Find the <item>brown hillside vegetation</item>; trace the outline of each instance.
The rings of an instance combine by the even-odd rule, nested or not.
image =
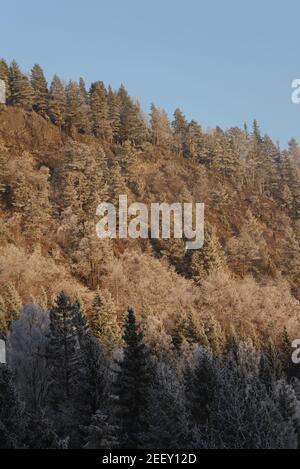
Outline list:
[[[250,336],[257,340],[271,336],[276,339],[286,327],[293,337],[299,332],[300,266],[300,149],[294,138],[284,152],[266,135],[261,134],[258,124],[255,120],[252,130],[235,128],[224,130],[217,128],[206,131],[195,121],[188,122],[182,111],[177,109],[172,123],[164,111],[152,104],[149,120],[143,113],[137,100],[131,98],[123,85],[116,91],[99,81],[94,82],[88,91],[83,79],[65,84],[55,75],[49,88],[40,65],[34,65],[29,79],[14,60],[9,67],[4,60],[0,60],[0,78],[6,83],[7,105],[0,106],[0,187],[1,205],[0,228],[0,306],[1,328],[4,333],[17,315],[21,303],[33,302],[47,308],[62,289],[82,302],[88,315],[92,314],[95,292],[100,291],[109,297],[108,308],[115,312],[115,319],[120,322],[129,304],[134,307],[147,328],[155,316],[161,334],[174,339],[180,330],[182,336],[191,318],[196,328],[203,328],[208,321],[215,321],[215,327],[221,327],[223,335],[233,330],[242,337]],[[185,251],[184,240],[98,240],[95,230],[97,205],[105,201],[117,204],[120,194],[127,194],[129,202],[183,202],[205,203],[205,245],[200,251]]]
[[[146,142],[139,145],[110,143],[85,135],[68,136],[56,126],[35,113],[12,107],[2,107],[0,114],[0,178],[2,198],[1,222],[0,274],[1,296],[7,297],[7,285],[23,303],[34,301],[44,306],[49,305],[62,288],[73,296],[79,296],[89,312],[94,291],[98,288],[108,290],[111,294],[120,319],[128,305],[133,305],[144,319],[151,313],[163,324],[164,333],[172,335],[179,320],[191,312],[199,323],[214,316],[228,332],[232,325],[243,336],[279,336],[285,325],[293,336],[299,331],[300,308],[298,298],[300,267],[299,243],[300,228],[292,213],[267,190],[262,190],[245,182],[247,171],[243,166],[247,163],[240,160],[237,172],[233,177],[225,176],[210,164],[201,164],[197,158],[185,157],[172,149]],[[184,201],[204,202],[206,206],[207,240],[203,251],[185,254],[183,242],[173,240],[153,243],[149,241],[99,241],[95,235],[95,208],[102,199],[113,200],[119,189],[125,190],[130,200],[167,202]],[[122,168],[125,152],[134,154],[132,168]],[[212,146],[217,135],[213,132],[202,136]],[[115,161],[119,161],[120,172],[116,172]],[[5,315],[9,323],[10,311],[5,311]],[[78,188],[81,183],[82,190],[79,196]]]

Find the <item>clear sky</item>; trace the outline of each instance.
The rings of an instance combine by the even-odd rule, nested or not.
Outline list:
[[[224,128],[243,124],[257,118],[263,131],[267,132],[284,146],[292,135],[300,141],[300,107],[291,103],[291,81],[300,77],[300,0],[251,0],[220,0],[216,1],[190,0],[55,0],[0,0],[0,55],[9,60],[15,58],[24,70],[29,70],[34,63],[41,63],[49,80],[55,72],[66,80],[83,76],[88,83],[98,79],[117,88],[122,81],[131,95],[139,98],[144,109],[148,112],[152,101],[172,114],[176,107],[181,107],[189,119],[196,118],[205,128],[219,125]]]

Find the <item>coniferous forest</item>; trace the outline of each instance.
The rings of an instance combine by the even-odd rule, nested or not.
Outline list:
[[[9,65],[3,58],[0,62],[0,79],[6,83],[7,103],[0,105],[0,338],[6,342],[7,363],[0,365],[0,449],[300,449],[300,366],[292,362],[292,342],[300,336],[300,147],[294,138],[285,150],[261,131],[257,121],[240,129],[204,128],[205,124],[187,120],[183,111],[177,108],[172,119],[154,103],[146,116],[137,99],[131,97],[123,85],[116,90],[97,80],[87,87],[83,78],[65,83],[56,74],[49,84],[40,65],[34,65],[29,75],[14,61]],[[127,194],[129,202],[205,203],[205,244],[199,251],[186,251],[184,239],[110,239],[100,240],[96,235],[96,208],[102,201],[117,204],[120,194]]]

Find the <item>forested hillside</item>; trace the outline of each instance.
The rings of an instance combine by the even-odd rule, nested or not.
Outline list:
[[[97,80],[88,90],[83,79],[65,84],[57,75],[48,85],[41,67],[36,64],[28,77],[15,62],[10,65],[0,60],[0,77],[7,86],[7,105],[0,105],[0,332],[8,342],[9,365],[16,375],[4,366],[0,371],[0,389],[7,389],[11,400],[10,416],[0,414],[0,423],[5,429],[0,446],[25,447],[147,447],[151,448],[210,447],[298,447],[300,438],[299,370],[291,365],[291,343],[300,333],[300,148],[293,138],[286,151],[261,132],[257,121],[250,128],[206,129],[205,123],[189,122],[181,109],[176,109],[172,122],[164,110],[152,104],[149,116],[144,114],[138,101],[130,96],[123,85],[116,91]],[[103,201],[117,203],[120,194],[127,194],[130,202],[184,202],[205,203],[205,245],[200,251],[186,251],[184,240],[99,240],[96,235],[96,207]],[[50,428],[45,438],[38,434],[44,425]],[[63,353],[63,343],[70,352],[67,360]],[[133,383],[139,383],[138,392],[133,392]],[[26,402],[26,412],[20,402]]]

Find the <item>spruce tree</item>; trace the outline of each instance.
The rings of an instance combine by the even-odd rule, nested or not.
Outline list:
[[[91,122],[91,110],[89,102],[89,97],[84,80],[83,78],[80,78],[79,83],[79,110],[78,108],[79,116],[79,121],[80,123],[79,132],[85,134],[91,134],[92,123]]]
[[[77,422],[81,427],[86,426],[90,423],[92,417],[100,408],[104,407],[105,394],[106,388],[106,378],[108,365],[107,360],[99,343],[92,333],[87,319],[82,310],[80,303],[76,302],[74,306],[76,310],[73,323],[78,342],[78,374],[74,398],[74,407],[76,410],[75,417]],[[78,433],[78,439],[82,440],[83,436],[82,431]]]
[[[80,91],[79,86],[76,82],[71,80],[66,87],[66,124],[68,129],[71,133],[75,130],[79,131],[81,127],[80,103]]]
[[[54,75],[50,88],[49,105],[48,110],[48,114],[52,122],[59,127],[63,127],[65,123],[66,115],[66,93],[65,88],[62,82],[58,76]]]
[[[255,118],[253,122],[252,135],[254,139],[257,144],[261,144],[263,140],[261,136],[261,133],[259,125],[256,119]]]
[[[77,319],[77,305],[72,304],[68,296],[62,291],[58,297],[54,306],[50,311],[50,326],[49,341],[47,357],[50,374],[49,393],[49,399],[56,408],[59,404],[67,401],[73,396],[79,371],[80,356],[79,355],[79,345],[77,331],[75,327]]]
[[[115,392],[117,399],[117,413],[118,423],[121,433],[120,437],[121,447],[128,449],[132,448],[137,449],[141,447],[142,443],[142,432],[145,431],[145,413],[147,409],[147,404],[150,380],[151,376],[149,364],[149,353],[144,343],[143,333],[137,324],[135,314],[133,309],[129,309],[123,338],[125,343],[123,353],[124,353],[123,360],[120,361],[115,386]]]
[[[107,99],[107,92],[103,83],[99,81],[91,84],[90,95],[91,116],[92,122],[92,130],[95,136],[100,139],[105,140],[112,141],[112,129],[109,116],[109,109]]]
[[[46,78],[45,78],[43,70],[39,64],[35,64],[31,72],[31,85],[33,89],[34,93],[33,102],[33,109],[44,117],[46,117],[48,109],[49,101],[48,86]]]
[[[123,85],[122,84],[118,92],[118,96],[120,104],[120,127],[119,140],[122,142],[128,140],[136,145],[140,145],[146,141],[147,141],[149,134],[147,126],[139,104],[138,102],[135,102],[131,99]]]
[[[174,113],[174,120],[172,124],[174,135],[175,149],[179,154],[181,153],[187,156],[188,148],[188,123],[185,116],[180,109],[176,109]]]
[[[89,104],[89,96],[84,79],[81,77],[79,80],[79,87],[80,93],[85,104]]]
[[[78,447],[81,441],[80,425],[86,425],[91,417],[92,411],[88,412],[93,403],[87,401],[87,396],[91,397],[90,390],[90,382],[87,382],[86,357],[84,352],[86,339],[88,335],[88,326],[83,316],[78,302],[72,303],[65,293],[61,292],[50,312],[50,324],[49,341],[46,354],[49,377],[47,403],[50,416],[54,422],[56,431],[60,437],[70,437],[72,447]]]
[[[9,87],[10,91],[9,104],[20,107],[24,108],[26,110],[31,110],[33,103],[33,90],[29,80],[27,76],[22,73],[19,66],[16,61],[13,61],[10,66],[9,73]]]
[[[201,126],[194,120],[189,123],[188,127],[187,136],[187,144],[189,156],[200,161],[203,157],[204,145],[204,141],[203,132]]]

